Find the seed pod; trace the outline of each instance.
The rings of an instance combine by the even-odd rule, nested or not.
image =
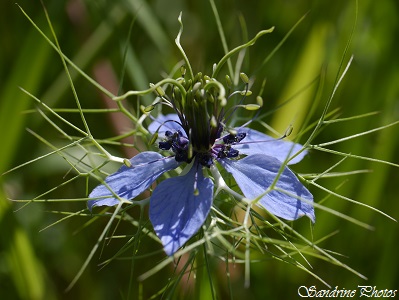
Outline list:
[[[125,159],[127,158],[123,159],[124,164],[128,167],[132,167],[132,166],[131,162],[127,159]]]
[[[211,79],[208,75],[204,75],[203,78],[205,81],[206,82],[211,80]]]
[[[247,75],[245,73],[241,72],[240,75],[241,80],[246,84],[250,83],[249,82],[249,79]]]
[[[195,94],[195,93],[201,86],[201,82],[196,82],[193,87],[192,90],[194,94]]]
[[[218,127],[217,126],[217,121],[215,116],[213,114],[210,120],[210,126],[214,128]]]
[[[189,79],[185,81],[187,82],[186,83],[184,87],[187,91],[192,85],[192,81],[193,80]]]
[[[150,112],[155,108],[155,104],[151,104],[153,105],[150,105],[146,107],[144,107],[143,112],[146,113]]]
[[[257,104],[249,104],[242,106],[247,110],[254,111],[252,110],[257,110],[261,107]]]
[[[256,99],[257,104],[261,107],[263,106],[263,98],[261,96],[257,96]]]
[[[161,88],[163,87],[159,86],[156,88],[156,93],[161,97],[165,96],[165,91]]]
[[[243,91],[242,90],[241,95],[245,96],[249,96],[252,95],[252,91],[248,90],[247,91]]]
[[[180,103],[182,98],[180,89],[179,88],[175,86],[173,89],[173,93],[175,101],[178,101],[176,102]]]
[[[230,76],[228,75],[225,76],[226,82],[226,84],[229,89],[232,85],[232,82]]]
[[[185,65],[183,65],[180,67],[180,71],[182,75],[182,77],[184,77],[186,73],[186,69]]]
[[[198,81],[202,80],[202,73],[200,72],[198,73],[197,73],[194,79],[194,82],[198,82]]]

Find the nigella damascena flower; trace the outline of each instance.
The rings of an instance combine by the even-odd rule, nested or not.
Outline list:
[[[306,154],[301,145],[280,139],[275,139],[255,130],[244,127],[232,128],[226,126],[238,108],[257,108],[255,104],[247,106],[243,104],[248,91],[248,81],[244,91],[235,91],[225,98],[226,90],[222,84],[214,79],[198,74],[194,80],[186,80],[182,77],[164,91],[159,88],[157,101],[146,112],[150,111],[158,104],[164,104],[171,107],[176,113],[165,115],[159,115],[148,127],[149,132],[160,138],[158,145],[159,149],[170,152],[167,156],[151,151],[143,152],[130,159],[131,166],[123,166],[116,172],[105,179],[105,184],[97,186],[89,196],[88,206],[90,210],[96,206],[113,206],[119,203],[118,197],[129,200],[137,196],[150,187],[154,181],[164,173],[180,166],[187,166],[179,176],[166,179],[156,186],[150,198],[149,214],[151,222],[168,255],[172,255],[192,237],[204,223],[212,206],[214,194],[214,183],[208,169],[216,170],[220,166],[233,176],[246,199],[250,200],[261,196],[257,204],[276,216],[288,220],[294,220],[305,215],[314,222],[315,218],[313,204],[313,197],[288,167],[282,166],[285,161],[291,164],[299,162]],[[230,104],[237,95],[240,99],[239,103],[234,105]],[[270,191],[266,192],[277,178],[277,182]]]

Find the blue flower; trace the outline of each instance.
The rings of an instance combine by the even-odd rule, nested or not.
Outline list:
[[[214,88],[206,89],[212,80],[201,81],[201,74],[196,79],[200,84],[187,84],[187,95],[181,95],[175,87],[168,97],[163,91],[158,95],[162,103],[171,106],[176,114],[160,115],[147,127],[151,133],[161,138],[158,144],[159,149],[172,152],[170,156],[163,156],[156,152],[149,151],[143,152],[130,159],[131,167],[123,166],[116,172],[105,179],[105,184],[97,186],[89,195],[88,207],[91,211],[94,206],[116,206],[121,198],[131,200],[147,189],[164,173],[180,166],[187,166],[179,176],[168,178],[157,185],[150,198],[149,217],[156,233],[163,245],[167,255],[172,255],[194,235],[205,222],[213,203],[214,183],[207,175],[209,167],[215,169],[218,163],[234,178],[246,199],[254,199],[262,195],[257,204],[276,216],[288,220],[295,220],[305,215],[315,222],[315,218],[312,195],[287,166],[281,167],[286,160],[290,164],[297,163],[306,155],[306,151],[298,152],[303,148],[300,144],[273,138],[255,130],[244,127],[236,128],[227,128],[225,124],[238,106],[232,106],[230,111],[225,108],[226,100],[221,97],[222,91]],[[279,178],[273,189],[266,193],[276,179]],[[237,93],[232,93],[227,99],[232,97]]]

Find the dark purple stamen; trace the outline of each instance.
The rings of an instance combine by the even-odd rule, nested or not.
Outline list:
[[[233,134],[229,134],[223,137],[223,140],[225,144],[231,144],[238,143],[246,137],[246,133],[242,132],[241,133]]]
[[[213,155],[210,153],[198,153],[197,156],[198,162],[202,165],[209,168],[213,163],[213,159],[214,159]]]
[[[218,152],[217,155],[218,158],[231,158],[238,157],[239,153],[239,151],[235,149],[231,148],[231,146],[229,145],[223,145]]]
[[[163,150],[172,150],[175,154],[175,160],[179,162],[185,162],[189,163],[194,156],[201,165],[209,168],[213,163],[214,159],[229,158],[234,158],[239,156],[239,151],[233,148],[232,146],[240,142],[246,137],[246,133],[229,134],[223,137],[223,144],[214,144],[212,148],[207,152],[198,152],[194,151],[193,156],[189,158],[188,156],[189,144],[189,139],[183,135],[181,131],[179,130],[173,133],[170,131],[165,131],[165,139],[159,143],[159,148]]]
[[[164,142],[159,142],[159,148],[162,150],[170,150],[170,149],[172,145],[172,143],[168,141],[162,141]]]
[[[176,161],[181,162],[187,161],[188,159],[188,150],[189,140],[184,136],[180,130],[179,130],[174,133],[170,131],[166,131],[165,134],[166,137],[164,141],[159,142],[159,148],[163,150],[168,150],[172,149],[172,151],[176,154],[175,157]]]

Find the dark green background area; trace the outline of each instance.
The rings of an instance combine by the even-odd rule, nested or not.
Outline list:
[[[58,157],[54,156],[0,177],[0,299],[124,299],[131,275],[130,262],[116,260],[102,270],[96,265],[117,251],[121,244],[114,243],[105,249],[102,258],[98,253],[73,289],[65,294],[65,289],[76,274],[95,243],[105,224],[101,220],[86,228],[81,228],[88,218],[72,218],[43,231],[38,231],[62,217],[49,211],[78,211],[86,208],[83,202],[72,203],[32,204],[14,213],[21,205],[15,205],[6,199],[30,199],[62,183],[69,166]],[[152,1],[136,0],[114,1],[71,0],[67,1],[44,1],[63,51],[70,58],[90,76],[112,86],[112,76],[116,77],[117,90],[123,68],[123,54],[131,23],[135,19],[129,42],[130,48],[122,90],[147,88],[149,82],[158,82],[181,58],[174,41],[179,29],[178,14],[183,11],[184,32],[181,41],[195,72],[211,73],[212,67],[224,54],[211,6],[208,1]],[[293,121],[294,131],[300,127],[312,104],[320,74],[326,75],[323,94],[311,121],[317,120],[332,90],[342,56],[355,22],[356,1],[219,1],[215,0],[230,49],[253,37],[258,31],[275,26],[274,32],[263,37],[248,51],[242,70],[250,76],[256,76],[254,91],[259,90],[262,80],[266,78],[263,112],[272,111],[285,100],[292,99],[288,104],[262,119],[281,132]],[[37,32],[13,1],[0,1],[0,174],[13,167],[51,151],[24,129],[29,128],[56,144],[63,145],[58,133],[48,125],[38,113],[25,113],[36,104],[18,88],[24,88],[52,107],[72,108],[76,105],[59,56]],[[331,110],[338,109],[342,118],[376,111],[380,113],[369,117],[328,125],[317,137],[314,143],[327,142],[388,124],[399,119],[399,62],[398,58],[399,4],[396,0],[379,1],[361,0],[358,7],[358,19],[345,64],[353,53],[354,60],[333,101]],[[331,196],[322,204],[368,224],[376,229],[370,231],[320,210],[316,211],[317,221],[313,229],[314,240],[339,232],[319,245],[325,249],[342,254],[341,261],[368,277],[367,281],[337,266],[311,258],[312,271],[334,287],[353,289],[360,285],[370,285],[382,289],[399,289],[398,224],[368,209]],[[251,287],[244,289],[242,265],[230,266],[233,295],[228,291],[224,263],[211,265],[219,298],[248,299],[297,299],[297,287],[316,285],[318,289],[326,288],[319,281],[293,266],[273,260],[251,264]],[[372,172],[333,179],[322,179],[319,183],[345,196],[374,207],[399,220],[399,168],[379,163],[348,158],[334,171],[372,170]],[[330,146],[334,150],[399,163],[398,126]],[[312,150],[304,161],[294,168],[298,173],[321,173],[339,161],[341,157]],[[80,76],[74,76],[74,82],[83,108],[104,108],[106,104],[101,93]],[[142,292],[144,299],[154,294],[167,283],[169,269],[165,269],[139,286],[134,279],[133,294],[135,298]],[[96,138],[105,138],[115,134],[112,121],[106,114],[88,115],[90,129]],[[40,1],[22,1],[18,3],[47,35],[51,35]],[[57,198],[85,198],[85,184],[83,180],[59,189]],[[304,14],[308,14],[268,63],[258,68],[294,25]],[[137,261],[136,277],[152,266],[153,262]],[[309,222],[300,220],[294,227],[309,236]],[[327,196],[325,192],[311,188],[317,202]],[[181,290],[174,295],[192,295],[183,279]],[[67,115],[70,121],[83,128],[78,115]],[[112,152],[127,156],[126,149],[114,147]],[[203,292],[198,298],[207,300],[209,293]],[[105,69],[105,76],[101,77],[98,72]],[[151,96],[142,100],[151,101]]]

